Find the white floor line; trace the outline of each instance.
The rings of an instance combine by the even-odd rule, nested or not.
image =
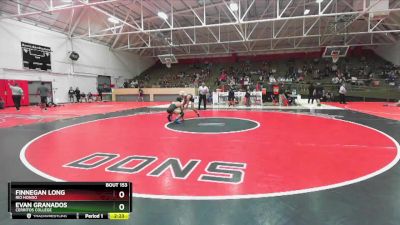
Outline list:
[[[150,106],[147,108],[168,108],[169,104],[164,104],[164,105]]]

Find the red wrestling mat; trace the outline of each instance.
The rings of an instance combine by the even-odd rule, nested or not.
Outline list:
[[[45,134],[28,143],[21,151],[20,158],[26,167],[37,174],[53,181],[132,181],[134,196],[153,198],[182,199],[223,199],[254,198],[295,194],[334,188],[359,182],[377,175],[391,168],[398,160],[398,144],[390,137],[376,130],[357,124],[340,120],[306,115],[276,112],[238,111],[201,111],[201,118],[187,118],[182,124],[166,127],[166,113],[143,114],[105,119],[71,126]],[[230,125],[217,118],[234,121],[251,121],[259,124],[251,129],[239,130],[229,133],[186,133],[175,129],[197,130],[214,127],[218,130]],[[189,127],[190,121],[198,121],[196,126]]]
[[[0,128],[11,127],[21,125],[26,125],[36,123],[44,122],[48,122],[56,120],[76,117],[95,114],[100,114],[114,112],[143,107],[162,105],[167,103],[155,102],[96,102],[94,103],[84,103],[66,104],[62,106],[49,108],[47,111],[41,109],[37,106],[33,106],[21,107],[21,111],[16,111],[15,107],[9,107],[3,110],[0,110]]]
[[[335,102],[327,102],[329,103],[324,103],[324,104],[341,108],[343,108],[360,112],[377,116],[389,119],[396,120],[400,120],[400,107],[395,107],[393,102],[388,103],[386,102],[349,102],[346,104],[342,104]],[[384,106],[387,105],[389,106]]]

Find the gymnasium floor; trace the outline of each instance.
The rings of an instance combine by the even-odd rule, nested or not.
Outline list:
[[[112,223],[141,225],[154,224],[200,224],[325,225],[349,224],[354,225],[398,225],[400,220],[400,169],[398,165],[400,133],[399,108],[381,107],[367,103],[351,103],[342,108],[335,104],[320,108],[312,106],[296,107],[271,107],[252,109],[217,109],[202,111],[200,119],[189,111],[183,124],[167,124],[164,103],[117,103],[100,104],[90,103],[93,108],[83,112],[73,108],[82,106],[68,106],[55,108],[43,113],[31,108],[22,109],[20,113],[26,115],[39,115],[47,119],[24,124],[12,109],[0,111],[0,115],[9,115],[7,125],[0,125],[1,172],[0,179],[0,224],[108,224]],[[11,221],[7,212],[7,181],[117,181],[128,180],[133,182],[133,211],[131,220],[122,222],[77,220],[69,221]],[[161,167],[165,162],[173,162],[185,169],[178,172]],[[95,164],[92,169],[83,168]],[[21,123],[25,125],[13,126]]]
[[[3,110],[0,110],[0,128],[11,127],[15,126],[26,125],[36,123],[48,122],[89,115],[98,114],[102,114],[119,111],[143,107],[150,106],[159,105],[163,103],[157,102],[124,102],[126,103],[118,102],[97,102],[95,103],[64,104],[57,107],[50,107],[47,111],[41,109],[37,106],[21,107],[21,111],[17,112],[14,107],[9,107]]]
[[[400,108],[393,105],[396,103],[376,102],[349,102],[346,104],[340,104],[336,102],[331,102],[326,104],[328,104],[328,105],[356,111],[368,114],[376,115],[377,116],[395,120],[400,120]]]

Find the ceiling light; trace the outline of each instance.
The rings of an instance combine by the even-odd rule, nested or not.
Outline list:
[[[238,9],[239,8],[237,3],[233,2],[231,2],[229,6],[232,11],[237,11]]]
[[[67,3],[72,3],[72,0],[62,0],[62,2]]]
[[[324,1],[322,0],[316,0],[317,3],[322,3]]]
[[[158,18],[159,17],[165,20],[169,19],[168,18],[167,14],[163,12],[158,12],[157,16],[158,14]]]
[[[117,24],[120,22],[119,19],[118,19],[115,17],[110,17],[109,16],[108,21],[112,23]]]
[[[304,14],[304,15],[308,15],[310,12],[310,10],[309,9],[305,9]]]

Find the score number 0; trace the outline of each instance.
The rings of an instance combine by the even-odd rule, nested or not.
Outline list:
[[[118,195],[121,199],[125,197],[125,192],[124,191],[120,191]],[[119,210],[122,211],[125,209],[125,205],[122,203],[120,204],[119,205]]]

